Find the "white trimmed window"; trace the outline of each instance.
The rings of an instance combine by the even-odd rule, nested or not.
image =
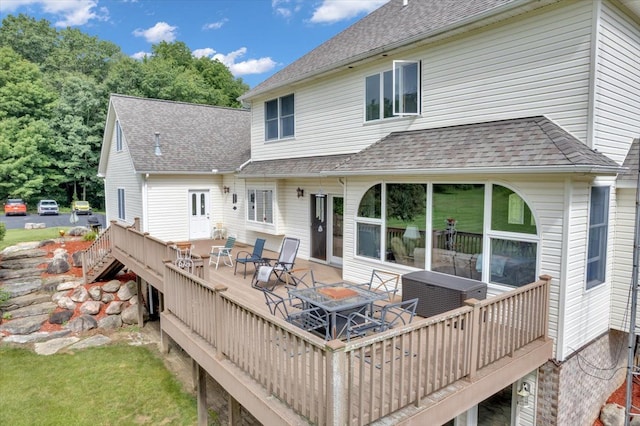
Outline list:
[[[588,252],[586,280],[586,288],[590,289],[604,282],[606,278],[606,260],[608,229],[609,197],[609,187],[598,186],[591,188],[589,223]]]
[[[125,211],[126,213],[125,204],[125,189],[123,188],[118,188],[117,191],[118,214],[118,216],[119,220],[126,220],[126,218]]]
[[[123,149],[122,142],[122,130],[120,124],[118,120],[117,119],[115,124],[116,136],[116,151],[120,153]]]
[[[294,94],[285,96],[265,102],[265,141],[295,137],[295,115]]]
[[[415,115],[420,115],[420,61],[393,61],[393,69],[365,77],[365,121],[372,121],[396,116]]]
[[[274,210],[273,205],[273,190],[269,189],[247,189],[247,220],[251,222],[274,224],[274,219],[273,214]]]

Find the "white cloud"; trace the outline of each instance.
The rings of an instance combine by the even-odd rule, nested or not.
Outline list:
[[[367,14],[378,8],[389,1],[387,0],[363,0],[355,1],[333,0],[323,0],[322,4],[316,9],[310,21],[314,23],[334,23],[343,20],[353,18],[363,13]]]
[[[216,52],[214,49],[210,48],[205,48],[201,49],[196,49],[192,51],[192,55],[197,58],[206,57],[212,57]]]
[[[302,0],[272,0],[272,7],[275,13],[283,18],[288,19],[296,13],[300,11],[302,7]]]
[[[109,18],[109,13],[106,7],[97,8],[98,0],[2,0],[2,9],[6,12],[12,12],[23,6],[40,6],[44,13],[52,15],[56,21],[53,24],[58,27],[79,26],[86,24],[92,20],[107,21]]]
[[[141,52],[137,52],[130,56],[135,59],[141,60],[148,56],[149,57],[151,57],[152,54],[149,52],[139,51]]]
[[[215,30],[219,29],[227,22],[229,21],[226,18],[219,21],[205,24],[203,27],[203,30]]]
[[[176,38],[176,31],[178,27],[172,26],[165,22],[157,22],[154,26],[147,29],[137,29],[133,31],[133,35],[140,37],[144,37],[148,42],[153,43],[157,43],[163,41],[169,42],[173,42]]]
[[[226,55],[218,53],[211,58],[215,59],[226,65],[234,76],[239,76],[253,74],[260,74],[272,70],[277,65],[275,61],[268,57],[256,59],[250,59],[245,61],[237,62],[236,61],[245,55],[247,50],[245,47],[243,47]]]

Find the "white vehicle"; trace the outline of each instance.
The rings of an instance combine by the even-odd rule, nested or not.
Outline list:
[[[37,207],[37,211],[39,215],[47,215],[45,214],[58,215],[59,213],[59,206],[55,200],[40,200]]]

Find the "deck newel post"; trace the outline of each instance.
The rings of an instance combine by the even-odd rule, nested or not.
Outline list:
[[[473,298],[464,301],[465,305],[472,307],[470,326],[470,343],[468,356],[469,358],[469,380],[472,381],[475,379],[477,373],[481,326],[481,317],[480,312],[481,302],[478,300]]]
[[[540,279],[545,281],[544,302],[543,317],[542,319],[543,323],[544,339],[547,340],[549,335],[549,312],[550,306],[549,308],[550,294],[550,287],[552,276],[545,274],[539,277]]]
[[[202,256],[202,260],[203,264],[202,269],[203,267],[203,277],[202,277],[204,281],[209,282],[210,277],[209,258],[210,256],[207,254],[203,255]]]
[[[340,426],[348,424],[347,417],[348,398],[347,385],[347,379],[345,343],[339,340],[333,340],[328,342],[326,346],[327,352],[327,390],[326,411],[327,425]]]
[[[87,279],[87,266],[86,251],[82,251],[81,253],[82,273],[83,281],[84,285],[88,284]]]
[[[225,328],[228,324],[225,324],[225,316],[223,312],[224,303],[220,293],[228,288],[223,285],[217,285],[214,287],[215,303],[215,314],[214,334],[215,332],[214,340],[215,356],[219,359],[223,358],[224,348],[223,336],[225,336]]]

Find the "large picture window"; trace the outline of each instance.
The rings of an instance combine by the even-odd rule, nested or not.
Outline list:
[[[604,282],[606,278],[606,259],[608,231],[609,191],[609,187],[592,187],[591,192],[589,218],[589,226],[588,249],[586,287],[590,289]]]
[[[274,224],[273,211],[273,191],[270,189],[247,189],[247,221],[271,224]]]
[[[293,137],[295,133],[295,117],[294,94],[282,97],[265,102],[265,140],[274,140]]]
[[[500,185],[488,185],[480,183],[449,184],[397,183],[375,184],[363,194],[358,207],[356,222],[356,255],[380,261],[422,269],[428,269],[447,274],[510,286],[520,286],[536,281],[538,246],[537,226],[532,212],[525,200],[512,190]]]

